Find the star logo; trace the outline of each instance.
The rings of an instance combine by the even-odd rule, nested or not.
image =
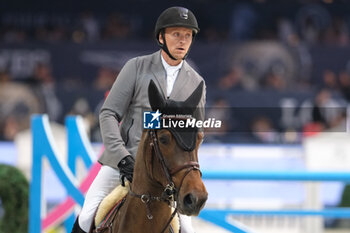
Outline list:
[[[160,116],[163,114],[161,114],[158,109],[156,112],[148,112],[148,111],[143,113],[144,118],[143,121],[143,128],[146,129],[160,129]]]
[[[151,113],[151,114],[153,117],[151,121],[152,122],[157,119],[159,119],[157,118],[161,116],[161,114],[158,109],[155,113]]]

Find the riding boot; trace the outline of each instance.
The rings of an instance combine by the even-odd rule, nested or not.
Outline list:
[[[87,233],[81,229],[79,225],[79,220],[78,222],[79,217],[77,217],[72,229],[71,233]]]

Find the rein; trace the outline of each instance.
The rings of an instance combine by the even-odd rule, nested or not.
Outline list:
[[[178,210],[177,205],[175,205],[178,198],[176,198],[179,193],[185,178],[192,170],[196,170],[200,171],[200,167],[198,162],[194,161],[189,161],[178,167],[174,168],[169,171],[168,167],[167,167],[159,146],[156,132],[153,128],[149,132],[151,139],[150,145],[152,148],[161,165],[164,174],[167,180],[167,184],[164,189],[160,197],[152,196],[148,194],[137,194],[132,191],[129,185],[129,192],[131,196],[138,198],[146,205],[147,217],[149,220],[153,219],[153,215],[151,214],[150,205],[151,201],[163,201],[167,203],[171,207],[175,207],[175,209],[171,215],[171,216],[167,223],[161,232],[164,233],[167,228],[170,224],[172,220],[175,216]],[[181,181],[179,186],[177,190],[171,177],[182,170],[187,169],[184,175],[181,180]]]

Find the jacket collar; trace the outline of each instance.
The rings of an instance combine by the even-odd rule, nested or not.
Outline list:
[[[162,91],[164,98],[167,98],[166,77],[166,72],[162,64],[161,57],[161,50],[158,51],[152,54],[152,66],[151,70],[155,77],[155,79],[158,84],[158,85]],[[171,100],[172,99],[179,98],[181,91],[183,88],[187,83],[190,76],[189,76],[188,72],[190,71],[188,63],[187,63],[185,59],[184,62],[175,81],[173,89],[170,95]]]

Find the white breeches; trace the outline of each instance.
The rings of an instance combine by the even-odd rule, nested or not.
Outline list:
[[[79,224],[80,228],[86,232],[88,232],[91,226],[95,212],[99,204],[103,199],[105,197],[116,187],[120,184],[119,177],[119,171],[111,167],[107,166],[102,166],[96,177],[90,187],[86,195],[83,207],[79,216]]]
[[[103,199],[105,197],[116,187],[120,184],[119,171],[115,169],[105,165],[103,165],[100,170],[90,187],[86,195],[83,207],[79,215],[79,224],[80,228],[86,232],[88,232],[92,223],[95,212],[99,204]],[[180,215],[181,233],[195,233],[192,226],[191,217],[184,215]]]

